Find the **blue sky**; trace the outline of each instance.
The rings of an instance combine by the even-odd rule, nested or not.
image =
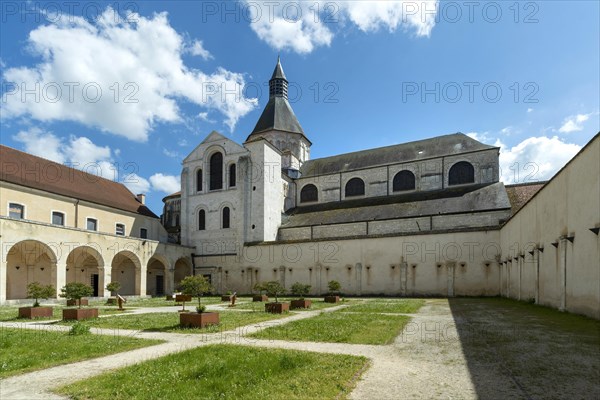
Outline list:
[[[291,104],[312,144],[312,158],[405,142],[460,131],[501,149],[502,179],[507,183],[548,179],[600,130],[600,20],[599,1],[487,2],[386,1],[382,2],[278,2],[204,2],[9,2],[2,2],[0,53],[2,72],[1,143],[127,183],[133,192],[146,191],[150,207],[160,215],[162,197],[178,188],[182,159],[214,129],[242,143],[255,124],[268,98],[267,83],[279,53],[290,84]]]

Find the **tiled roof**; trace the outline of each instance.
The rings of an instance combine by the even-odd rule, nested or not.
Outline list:
[[[506,185],[506,189],[511,205],[511,214],[513,215],[547,183],[547,181],[542,181],[538,182],[526,183],[520,184]]]
[[[123,184],[94,175],[39,157],[2,145],[0,145],[0,180],[64,196],[87,201],[98,204],[151,217],[158,218],[149,208],[139,202],[134,194],[129,191]]]

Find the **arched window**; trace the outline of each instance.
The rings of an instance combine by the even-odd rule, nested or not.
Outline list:
[[[450,168],[449,172],[449,176],[448,185],[456,185],[460,184],[473,183],[475,182],[474,172],[474,168],[469,162],[462,161],[455,164]]]
[[[209,189],[212,190],[223,189],[223,157],[222,153],[218,152],[210,156],[210,184]]]
[[[196,189],[198,192],[202,191],[203,183],[203,174],[202,169],[198,169],[196,173]]]
[[[230,228],[230,211],[229,207],[224,207],[222,213],[223,216],[222,221],[222,228],[225,229]]]
[[[236,164],[234,163],[229,166],[229,187],[235,187],[236,185]]]
[[[316,186],[312,184],[308,184],[303,187],[300,194],[300,203],[318,201],[318,190]]]
[[[363,180],[359,178],[352,178],[346,183],[345,190],[345,196],[347,197],[363,195],[365,194],[365,186]]]
[[[394,176],[393,183],[393,192],[399,191],[414,190],[415,188],[415,177],[412,171],[404,170],[399,172]]]
[[[198,215],[198,229],[201,230],[205,230],[206,228],[206,215],[205,210],[199,210]]]

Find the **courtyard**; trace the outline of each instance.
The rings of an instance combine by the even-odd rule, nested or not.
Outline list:
[[[99,318],[85,322],[91,329],[91,334],[79,336],[67,335],[73,324],[52,319],[29,321],[10,318],[12,307],[2,306],[0,328],[0,393],[3,399],[149,399],[172,398],[312,399],[513,398],[599,398],[600,391],[600,321],[514,300],[495,298],[407,299],[351,298],[330,306],[313,299],[316,308],[280,315],[266,314],[259,309],[260,304],[241,297],[238,308],[232,309],[212,298],[207,298],[208,310],[220,312],[222,324],[201,329],[182,329],[177,327],[177,307],[158,298],[129,302],[126,313],[100,312]],[[37,360],[28,363],[32,353],[37,354]]]

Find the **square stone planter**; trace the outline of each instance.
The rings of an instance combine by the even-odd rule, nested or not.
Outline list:
[[[53,307],[21,307],[18,311],[19,318],[25,318],[30,319],[48,317],[52,317],[53,313]]]
[[[79,302],[76,300],[67,300],[67,305],[68,307],[73,306],[79,306]],[[88,306],[89,304],[89,303],[88,299],[81,298],[81,305],[84,306]]]
[[[331,296],[326,296],[324,297],[324,301],[327,303],[336,303],[340,302],[340,296],[335,295],[329,295]]]
[[[312,303],[312,301],[310,300],[292,300],[291,303],[290,308],[293,309],[306,309],[311,307]]]
[[[289,310],[290,304],[288,303],[266,303],[265,306],[265,312],[272,313],[281,314],[284,312],[288,312]]]
[[[253,302],[267,302],[269,299],[267,295],[253,295]]]
[[[73,308],[69,309],[62,309],[63,316],[63,320],[82,320],[94,318],[98,317],[98,308]]]
[[[214,312],[206,312],[202,313],[192,312],[179,313],[180,319],[180,327],[202,328],[208,325],[218,325],[220,320],[219,319],[219,314]]]

